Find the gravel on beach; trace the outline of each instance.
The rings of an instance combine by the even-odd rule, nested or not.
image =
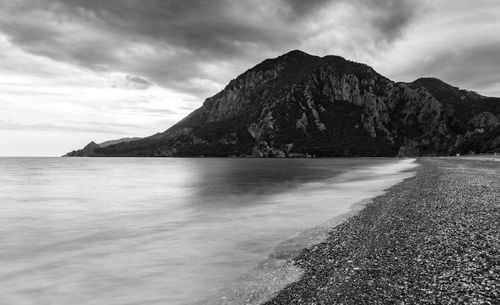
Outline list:
[[[264,304],[399,304],[500,304],[500,158],[477,158],[424,158],[417,160],[421,165],[417,170],[417,175],[389,189],[385,195],[376,198],[357,215],[333,229],[326,241],[301,252],[291,263],[303,268],[305,273],[299,281],[289,285]]]

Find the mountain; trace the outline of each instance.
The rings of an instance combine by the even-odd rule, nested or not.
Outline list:
[[[141,139],[140,137],[130,137],[128,138],[123,138],[115,140],[106,141],[98,144],[101,148],[104,147],[108,146],[122,143],[126,143],[134,141]]]
[[[113,140],[107,141],[97,144],[93,141],[86,145],[83,149],[77,150],[70,152],[63,156],[70,157],[93,156],[95,156],[96,155],[95,150],[98,149],[112,145],[131,142],[134,141],[141,139],[142,138],[137,137],[133,137],[131,138],[124,138]]]
[[[462,90],[435,78],[421,78],[411,83],[395,82],[379,74],[367,65],[350,61],[338,56],[313,56],[300,51],[292,51],[279,57],[266,60],[245,72],[232,81],[220,92],[204,101],[202,106],[164,132],[130,142],[124,142],[104,147],[95,147],[91,155],[96,156],[212,156],[295,157],[314,156],[318,157],[351,156],[409,156],[462,154],[472,152],[479,153],[500,151],[500,99],[482,96],[472,91]]]

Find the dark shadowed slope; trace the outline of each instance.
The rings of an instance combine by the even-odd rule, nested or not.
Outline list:
[[[245,156],[268,157],[323,156],[385,156],[406,155],[446,155],[458,153],[500,151],[500,99],[485,97],[471,91],[461,90],[436,79],[423,78],[411,83],[396,83],[379,74],[367,65],[350,61],[338,56],[313,56],[300,51],[292,51],[279,57],[266,60],[232,80],[221,92],[205,100],[202,106],[165,132],[138,140],[95,149],[89,156]],[[68,155],[82,155],[80,150]]]

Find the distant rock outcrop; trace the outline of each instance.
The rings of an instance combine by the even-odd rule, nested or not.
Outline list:
[[[297,50],[278,57],[266,60],[232,80],[221,92],[205,100],[202,106],[166,131],[147,138],[96,148],[91,152],[90,156],[222,156],[285,157],[310,156],[397,156],[446,155],[459,153],[500,151],[500,130],[499,125],[500,99],[485,97],[473,92],[454,87],[434,78],[422,78],[410,83],[394,82],[374,71],[371,67],[336,56],[316,57]]]
[[[95,150],[101,147],[93,141],[88,144],[82,149],[73,151],[63,156],[70,157],[76,157],[91,156],[95,156]]]
[[[123,138],[115,140],[112,140],[104,142],[97,144],[93,141],[86,145],[83,149],[79,150],[76,150],[66,154],[65,157],[69,157],[96,156],[95,150],[98,149],[117,144],[126,143],[134,141],[141,139],[142,138],[136,137],[132,138]]]

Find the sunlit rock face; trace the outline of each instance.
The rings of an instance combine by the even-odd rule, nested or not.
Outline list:
[[[316,57],[296,50],[276,58],[266,60],[232,80],[221,92],[205,100],[202,106],[165,132],[140,140],[93,149],[93,156],[241,156],[264,157],[389,156],[447,155],[457,153],[498,151],[499,121],[500,99],[484,97],[471,91],[461,90],[434,78],[423,78],[411,83],[400,83],[392,81],[374,71],[371,67],[336,56]]]

